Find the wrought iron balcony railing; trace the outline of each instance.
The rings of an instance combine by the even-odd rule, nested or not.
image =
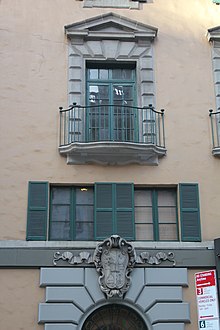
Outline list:
[[[164,119],[164,110],[156,111],[152,105],[143,108],[117,104],[113,105],[81,106],[74,104],[67,109],[60,108],[60,147],[76,143],[78,144],[83,143],[103,142],[120,143],[119,142],[136,144],[153,145],[160,148],[165,148]]]
[[[211,122],[212,143],[213,150],[213,154],[217,156],[220,156],[220,108],[215,112],[213,112],[213,109],[209,110],[209,114]]]

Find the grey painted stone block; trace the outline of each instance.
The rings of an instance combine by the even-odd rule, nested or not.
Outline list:
[[[146,268],[145,271],[146,281],[146,285],[152,286],[153,285],[158,285],[162,286],[162,285],[183,286],[188,286],[187,272],[187,268]]]
[[[182,302],[183,297],[182,296],[182,288],[180,287],[161,287],[157,286],[159,287],[145,287],[138,298],[137,303],[144,311],[148,310],[149,308],[157,302]]]
[[[57,322],[66,322],[78,324],[79,320],[83,313],[75,306],[72,304],[54,304],[56,303],[50,304],[46,303],[42,303],[40,304],[39,305],[39,323],[43,323],[52,322],[56,323]]]
[[[84,311],[91,306],[94,302],[84,287],[47,287],[46,290],[46,302],[71,302],[76,306],[77,306],[82,310]]]
[[[153,330],[183,330],[185,329],[185,325],[182,323],[168,323],[164,324],[157,324],[153,326]]]
[[[82,268],[41,268],[40,281],[40,285],[41,287],[48,286],[53,286],[58,285],[56,286],[79,285],[83,285],[84,283],[84,269]]]
[[[45,324],[45,330],[75,330],[77,329],[77,325],[70,324],[66,324],[62,323],[64,324]]]
[[[135,302],[138,296],[142,290],[144,286],[145,281],[144,280],[144,269],[142,268],[136,268],[132,271],[131,276],[131,285],[128,291],[125,296],[126,300],[131,300],[129,301]]]
[[[168,322],[183,322],[185,323],[190,322],[190,313],[189,304],[187,303],[158,303],[152,307],[146,314],[151,322],[151,324],[157,323]]]
[[[98,276],[99,276],[96,270],[97,269],[90,268],[86,268],[85,271],[85,286],[87,290],[91,296],[95,303],[96,303],[106,298],[105,297],[105,296],[103,292],[102,292],[98,283]]]

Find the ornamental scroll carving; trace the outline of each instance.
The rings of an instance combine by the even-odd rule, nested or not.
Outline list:
[[[88,264],[93,263],[93,258],[90,253],[85,251],[81,252],[77,255],[75,255],[71,252],[70,251],[66,251],[61,254],[60,252],[56,252],[54,255],[53,264],[56,265],[59,260],[67,261],[69,264],[74,265],[78,264],[87,263]]]
[[[161,264],[164,261],[168,261],[173,263],[173,265],[174,267],[176,263],[174,257],[174,253],[172,252],[164,253],[166,252],[160,252],[156,253],[153,257],[149,252],[141,252],[137,258],[136,263],[139,264],[144,264],[157,265]]]
[[[173,252],[166,252],[160,251],[153,255],[153,251],[143,251],[136,254],[134,249],[131,244],[127,243],[126,240],[116,235],[114,235],[109,238],[105,240],[97,246],[93,255],[90,252],[86,251],[79,252],[78,254],[68,251],[61,253],[58,251],[54,253],[53,263],[56,267],[59,261],[64,261],[71,265],[86,264],[92,265],[94,262],[98,272],[102,269],[102,265],[107,263],[107,255],[113,259],[117,257],[122,264],[122,258],[124,263],[128,262],[128,269],[130,273],[135,264],[138,265],[158,265],[165,261],[172,263],[172,267],[176,265],[175,256]],[[102,258],[103,251],[105,253]],[[120,265],[121,269],[123,267]],[[217,256],[220,257],[220,255]]]
[[[131,281],[130,274],[135,264],[136,258],[135,251],[132,245],[130,244],[124,239],[117,235],[112,235],[111,237],[105,240],[98,245],[94,253],[94,261],[96,269],[99,274],[99,284],[102,291],[106,294],[108,298],[115,297],[123,297],[123,294],[129,289]]]

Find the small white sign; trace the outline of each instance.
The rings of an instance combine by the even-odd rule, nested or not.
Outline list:
[[[195,274],[196,291],[197,301],[198,315],[199,325],[199,329],[220,330],[219,317],[219,313],[218,298],[216,280],[216,275],[215,270],[200,272]]]
[[[215,319],[211,320],[205,320],[199,321],[199,330],[201,329],[214,330],[218,330],[219,328],[219,321],[218,319]]]

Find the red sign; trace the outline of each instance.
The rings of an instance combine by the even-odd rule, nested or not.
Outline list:
[[[217,292],[216,277],[215,270],[209,270],[211,271],[206,271],[195,274],[196,293],[197,297],[198,316],[199,322],[199,329],[206,328],[212,330],[219,330],[219,318],[218,297]]]
[[[214,270],[209,270],[211,271],[201,272],[196,274],[196,288],[203,287],[215,286],[216,285],[215,272]]]

